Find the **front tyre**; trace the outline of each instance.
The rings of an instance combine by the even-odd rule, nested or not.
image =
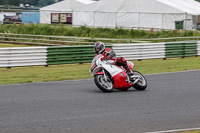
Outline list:
[[[140,78],[137,78],[133,79],[133,82],[137,80],[138,80],[134,85],[133,83],[133,87],[137,90],[141,91],[145,90],[147,86],[147,82],[145,77],[140,73],[138,71],[134,71],[133,69],[133,75],[135,75],[139,77]]]
[[[113,90],[113,84],[111,80],[111,78],[110,80],[107,76],[107,81],[104,77],[104,75],[97,75],[94,77],[94,81],[96,85],[101,91],[106,92],[112,92]]]

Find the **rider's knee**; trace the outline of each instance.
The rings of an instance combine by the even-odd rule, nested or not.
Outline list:
[[[126,62],[125,58],[121,57],[117,57],[116,62],[117,65],[122,66],[126,66],[127,64],[127,60]]]

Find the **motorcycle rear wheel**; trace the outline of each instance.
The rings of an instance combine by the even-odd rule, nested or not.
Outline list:
[[[94,81],[96,85],[101,91],[106,92],[112,92],[113,90],[113,84],[111,80],[111,78],[110,80],[107,76],[107,81],[105,80],[104,75],[97,75],[94,77]]]
[[[134,88],[137,90],[142,91],[146,89],[147,87],[147,81],[145,77],[140,73],[137,71],[133,70],[133,75],[136,75],[140,76],[140,77],[139,81],[134,84],[133,87]],[[133,82],[134,82],[134,81],[133,80]]]

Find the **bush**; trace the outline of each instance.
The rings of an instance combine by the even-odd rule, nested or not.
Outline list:
[[[39,24],[12,24],[10,25],[0,25],[0,32],[3,33],[8,33],[27,34],[45,35],[64,36],[74,36],[83,37],[102,38],[124,38],[133,39],[138,38],[136,39],[147,38],[157,38],[176,37],[196,36],[200,36],[200,33],[195,31],[176,31],[178,30],[170,31],[164,31],[166,30],[158,31],[146,31],[142,30],[126,29],[118,28],[114,29],[106,28],[88,28],[84,26],[78,27],[73,27],[70,25],[65,25],[61,24],[57,25]]]

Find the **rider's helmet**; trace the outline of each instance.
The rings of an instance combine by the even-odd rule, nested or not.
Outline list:
[[[102,42],[96,42],[94,45],[94,49],[97,55],[98,54],[100,54],[103,50],[104,52],[105,46],[103,42]]]

